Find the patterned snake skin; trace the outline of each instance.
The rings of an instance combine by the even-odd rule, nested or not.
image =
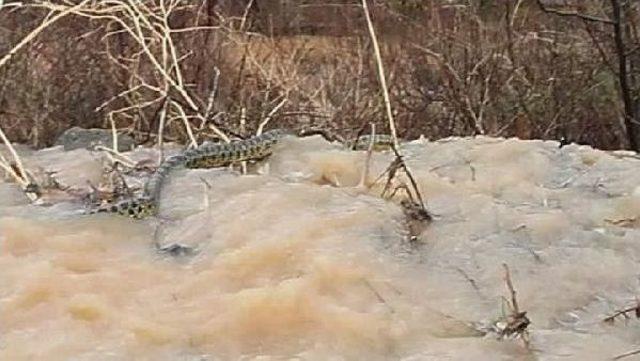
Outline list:
[[[133,199],[105,205],[89,211],[90,214],[99,213],[115,213],[132,218],[139,219],[157,214],[161,189],[164,182],[171,171],[180,167],[193,168],[210,168],[222,166],[235,162],[261,159],[271,155],[274,145],[284,137],[293,134],[285,130],[278,129],[269,131],[251,138],[230,143],[205,143],[197,148],[187,150],[179,154],[171,156],[164,160],[147,182],[142,195]],[[371,141],[371,137],[367,135],[343,144],[348,148],[358,150],[367,149]],[[373,143],[376,150],[390,147],[393,143],[390,136],[382,134],[374,136]]]

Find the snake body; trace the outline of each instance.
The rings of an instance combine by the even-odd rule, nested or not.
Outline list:
[[[270,155],[275,144],[289,133],[284,130],[273,130],[248,139],[226,144],[216,143],[204,143],[199,147],[187,150],[179,154],[171,156],[165,159],[149,179],[145,185],[142,195],[133,199],[105,205],[92,210],[88,213],[115,213],[137,219],[143,218],[157,214],[162,187],[167,177],[174,169],[182,167],[189,168],[209,168],[221,166],[234,162],[249,160],[260,159]]]
[[[200,146],[169,157],[164,160],[146,183],[142,195],[130,200],[126,200],[99,207],[89,211],[89,213],[114,213],[137,219],[143,218],[157,214],[162,187],[167,177],[174,169],[182,167],[189,168],[210,168],[222,166],[235,162],[261,159],[267,157],[272,153],[274,145],[287,135],[292,135],[287,130],[275,129],[251,138],[230,143],[204,143]],[[363,136],[343,144],[348,148],[358,150],[367,149],[372,142],[376,150],[391,146],[393,142],[390,136],[382,134],[374,136],[373,140],[370,136]]]
[[[363,135],[354,139],[346,141],[344,144],[346,148],[356,150],[367,150],[371,144],[373,150],[385,150],[389,149],[394,146],[394,142],[392,136],[385,134],[376,134],[374,135]]]

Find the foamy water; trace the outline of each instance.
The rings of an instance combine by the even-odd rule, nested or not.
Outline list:
[[[600,321],[616,309],[632,304],[639,288],[640,161],[574,145],[558,149],[555,142],[490,139],[450,139],[437,142],[414,141],[402,149],[435,218],[416,242],[408,242],[404,216],[397,203],[379,198],[380,186],[367,189],[358,186],[365,158],[364,152],[350,152],[317,137],[285,140],[267,162],[245,176],[229,169],[175,171],[164,189],[160,217],[139,222],[111,215],[79,216],[80,203],[59,192],[47,196],[52,206],[31,206],[14,184],[0,182],[0,360],[459,360],[538,359],[542,360],[605,359],[640,347],[640,320],[605,325]],[[60,182],[79,190],[99,181],[102,169],[99,155],[83,150],[67,152],[56,148],[24,153],[28,168],[54,170]],[[531,319],[529,349],[519,340],[497,340],[494,334],[482,336],[476,328],[504,316],[502,297],[509,295],[503,280],[502,263],[508,263],[521,307]],[[385,153],[374,153],[369,183],[383,171],[394,157]],[[159,252],[156,247],[178,244],[192,248],[189,254],[177,256]],[[137,150],[128,155],[137,160],[157,157],[153,150]]]

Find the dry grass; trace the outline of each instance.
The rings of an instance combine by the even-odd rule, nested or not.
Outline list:
[[[229,137],[255,134],[262,122],[270,127],[325,128],[347,139],[373,121],[379,131],[388,127],[390,118],[399,138],[481,134],[527,138],[558,139],[562,136],[609,150],[626,145],[615,74],[599,54],[609,52],[603,27],[557,19],[540,11],[534,3],[521,1],[482,8],[475,4],[453,7],[438,1],[402,3],[395,1],[369,3],[370,27],[360,5],[345,4],[343,8],[315,6],[312,16],[293,2],[287,14],[300,13],[299,29],[286,24],[268,6],[257,11],[250,1],[215,7],[206,2],[155,0],[141,4],[120,0],[111,2],[83,2],[73,7],[54,0],[0,11],[0,54],[12,54],[0,70],[0,122],[10,139],[45,147],[64,129],[72,125],[114,127],[132,134],[139,143],[180,140],[194,145],[211,136],[227,141]],[[10,50],[47,22],[46,13],[66,15],[14,52]],[[270,17],[277,26],[269,29],[263,17]],[[377,43],[367,33],[375,28]]]

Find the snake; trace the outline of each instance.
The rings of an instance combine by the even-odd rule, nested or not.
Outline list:
[[[272,154],[274,146],[285,137],[295,135],[286,129],[274,129],[250,138],[229,143],[214,143],[206,142],[195,148],[188,149],[178,154],[167,157],[159,166],[145,184],[142,194],[131,199],[106,204],[89,210],[89,214],[102,213],[113,213],[136,219],[141,219],[156,215],[159,208],[160,194],[164,183],[170,173],[175,169],[183,167],[189,169],[218,167],[243,161],[264,159]],[[343,143],[346,148],[356,150],[368,149],[371,144],[377,150],[384,149],[392,146],[393,142],[391,136],[384,134],[365,135]]]

